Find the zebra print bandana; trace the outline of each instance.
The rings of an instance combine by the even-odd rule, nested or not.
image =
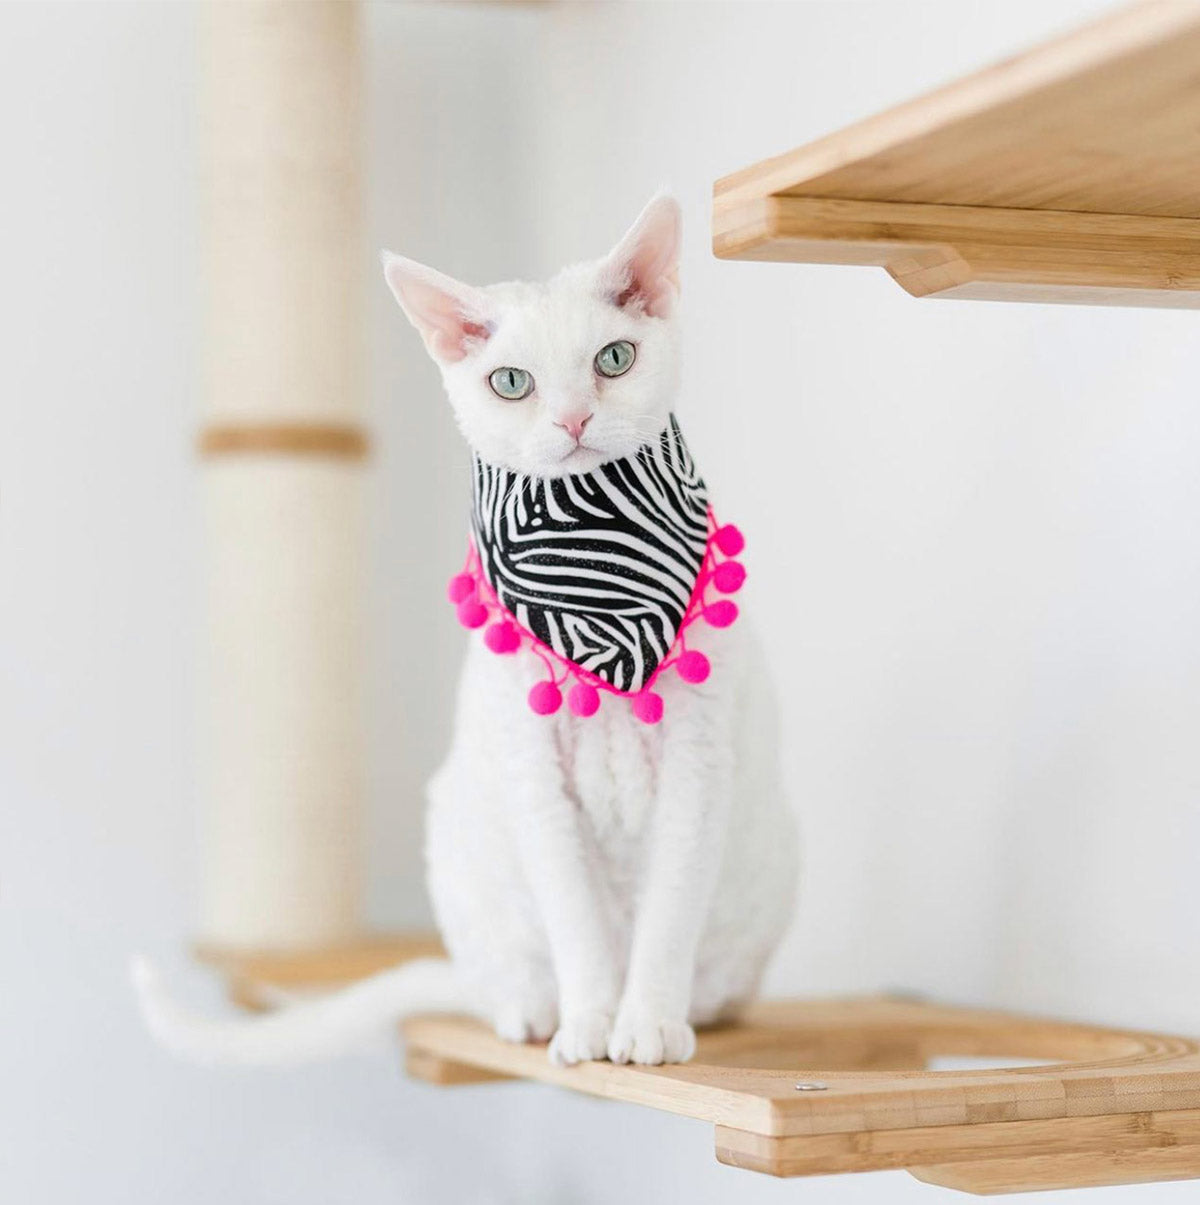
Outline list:
[[[628,696],[638,717],[652,723],[662,717],[662,697],[650,689],[662,671],[672,665],[686,681],[703,682],[710,670],[706,656],[685,646],[685,630],[700,616],[715,626],[727,626],[737,615],[732,601],[704,602],[707,585],[727,594],[739,588],[745,574],[739,562],[719,559],[739,552],[743,542],[735,527],[715,528],[706,491],[673,415],[659,438],[629,457],[607,463],[591,473],[552,479],[532,478],[476,459],[474,467],[473,543],[466,570],[451,582],[450,596],[464,625],[475,628],[493,620],[484,637],[493,652],[508,653],[528,644],[545,662],[550,678],[535,685],[528,701],[542,715],[558,710],[565,681],[574,680],[567,699],[571,712],[585,717],[598,709],[601,691]]]

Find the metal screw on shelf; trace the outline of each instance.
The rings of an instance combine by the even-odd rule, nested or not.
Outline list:
[[[795,1084],[795,1089],[802,1092],[821,1091],[827,1090],[828,1086],[825,1082],[800,1082]]]

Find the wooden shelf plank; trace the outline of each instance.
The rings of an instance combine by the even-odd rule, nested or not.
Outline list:
[[[714,189],[714,252],[724,258],[880,265],[914,296],[1200,307],[1200,142],[1200,0],[1151,0],[1111,14],[1099,22],[811,144],[723,178]]]
[[[544,1044],[507,1044],[479,1021],[449,1016],[417,1017],[403,1023],[410,1075],[443,1087],[519,1077],[704,1120],[715,1126],[717,1158],[733,1166],[786,1177],[903,1168],[924,1181],[980,1194],[1200,1177],[1200,1041],[891,998],[761,1002],[751,1007],[739,1023],[701,1032],[693,1062],[667,1067],[620,1066],[598,1061],[567,1069],[550,1064]],[[271,1007],[281,993],[334,987],[406,960],[442,952],[436,935],[374,935],[334,948],[287,951],[199,950],[200,956],[227,976],[234,998],[252,1008]],[[978,1070],[928,1071],[930,1059],[946,1055],[999,1058],[1009,1065]]]
[[[404,1024],[410,1074],[437,1083],[456,1084],[500,1077],[526,1078],[713,1122],[718,1159],[731,1165],[782,1176],[903,1168],[932,1183],[981,1193],[1200,1177],[1200,1045],[1193,1040],[890,999],[765,1002],[750,1009],[742,1023],[702,1033],[692,1063],[666,1067],[616,1066],[602,1061],[565,1069],[549,1064],[544,1046],[503,1043],[479,1022],[453,1017],[416,1017]],[[934,1055],[1003,1056],[1013,1061],[1054,1059],[1054,1064],[971,1071],[926,1071]],[[801,1092],[796,1083],[824,1085]]]

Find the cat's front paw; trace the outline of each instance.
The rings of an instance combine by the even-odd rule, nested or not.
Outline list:
[[[499,1037],[507,1041],[517,1043],[547,1040],[554,1034],[558,1024],[558,1010],[556,997],[550,990],[543,995],[528,994],[524,997],[508,1001],[496,1010],[493,1018],[495,1031]]]
[[[612,1063],[632,1063],[652,1065],[687,1062],[695,1052],[696,1042],[694,1031],[686,1021],[664,1019],[621,1013],[618,1017],[609,1037],[607,1052]]]
[[[563,1066],[571,1066],[580,1062],[605,1058],[612,1021],[611,1015],[601,1012],[584,1012],[565,1016],[550,1043],[548,1054],[551,1062]]]

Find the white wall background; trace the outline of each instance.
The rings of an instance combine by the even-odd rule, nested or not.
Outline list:
[[[770,976],[773,993],[895,988],[1123,1023],[1200,1031],[1195,852],[1200,846],[1200,531],[1200,344],[1191,313],[911,301],[878,270],[718,263],[707,252],[707,200],[713,178],[951,77],[1095,11],[1095,0],[1013,0],[1005,4],[914,3],[382,5],[368,9],[371,140],[370,248],[385,244],[472,279],[531,274],[604,249],[660,183],[676,189],[687,209],[688,385],[679,409],[721,509],[750,535],[751,601],[784,677],[788,770],[805,828],[808,878],[798,922]],[[208,1074],[166,1062],[138,1031],[123,979],[127,953],[148,947],[215,1007],[215,989],[179,954],[194,920],[197,481],[191,454],[199,357],[193,108],[195,10],[179,3],[0,6],[0,219],[4,230],[0,314],[0,1200],[22,1203],[394,1202],[889,1201],[952,1199],[898,1174],[782,1183],[716,1166],[705,1125],[522,1085],[439,1091],[404,1082],[387,1059],[281,1074]],[[441,598],[462,543],[466,465],[431,369],[380,284],[372,287],[370,340],[377,455],[373,468],[372,913],[381,924],[424,920],[419,864],[420,783],[439,755],[462,638]],[[1091,1192],[1088,1202],[1192,1201],[1188,1184]]]

